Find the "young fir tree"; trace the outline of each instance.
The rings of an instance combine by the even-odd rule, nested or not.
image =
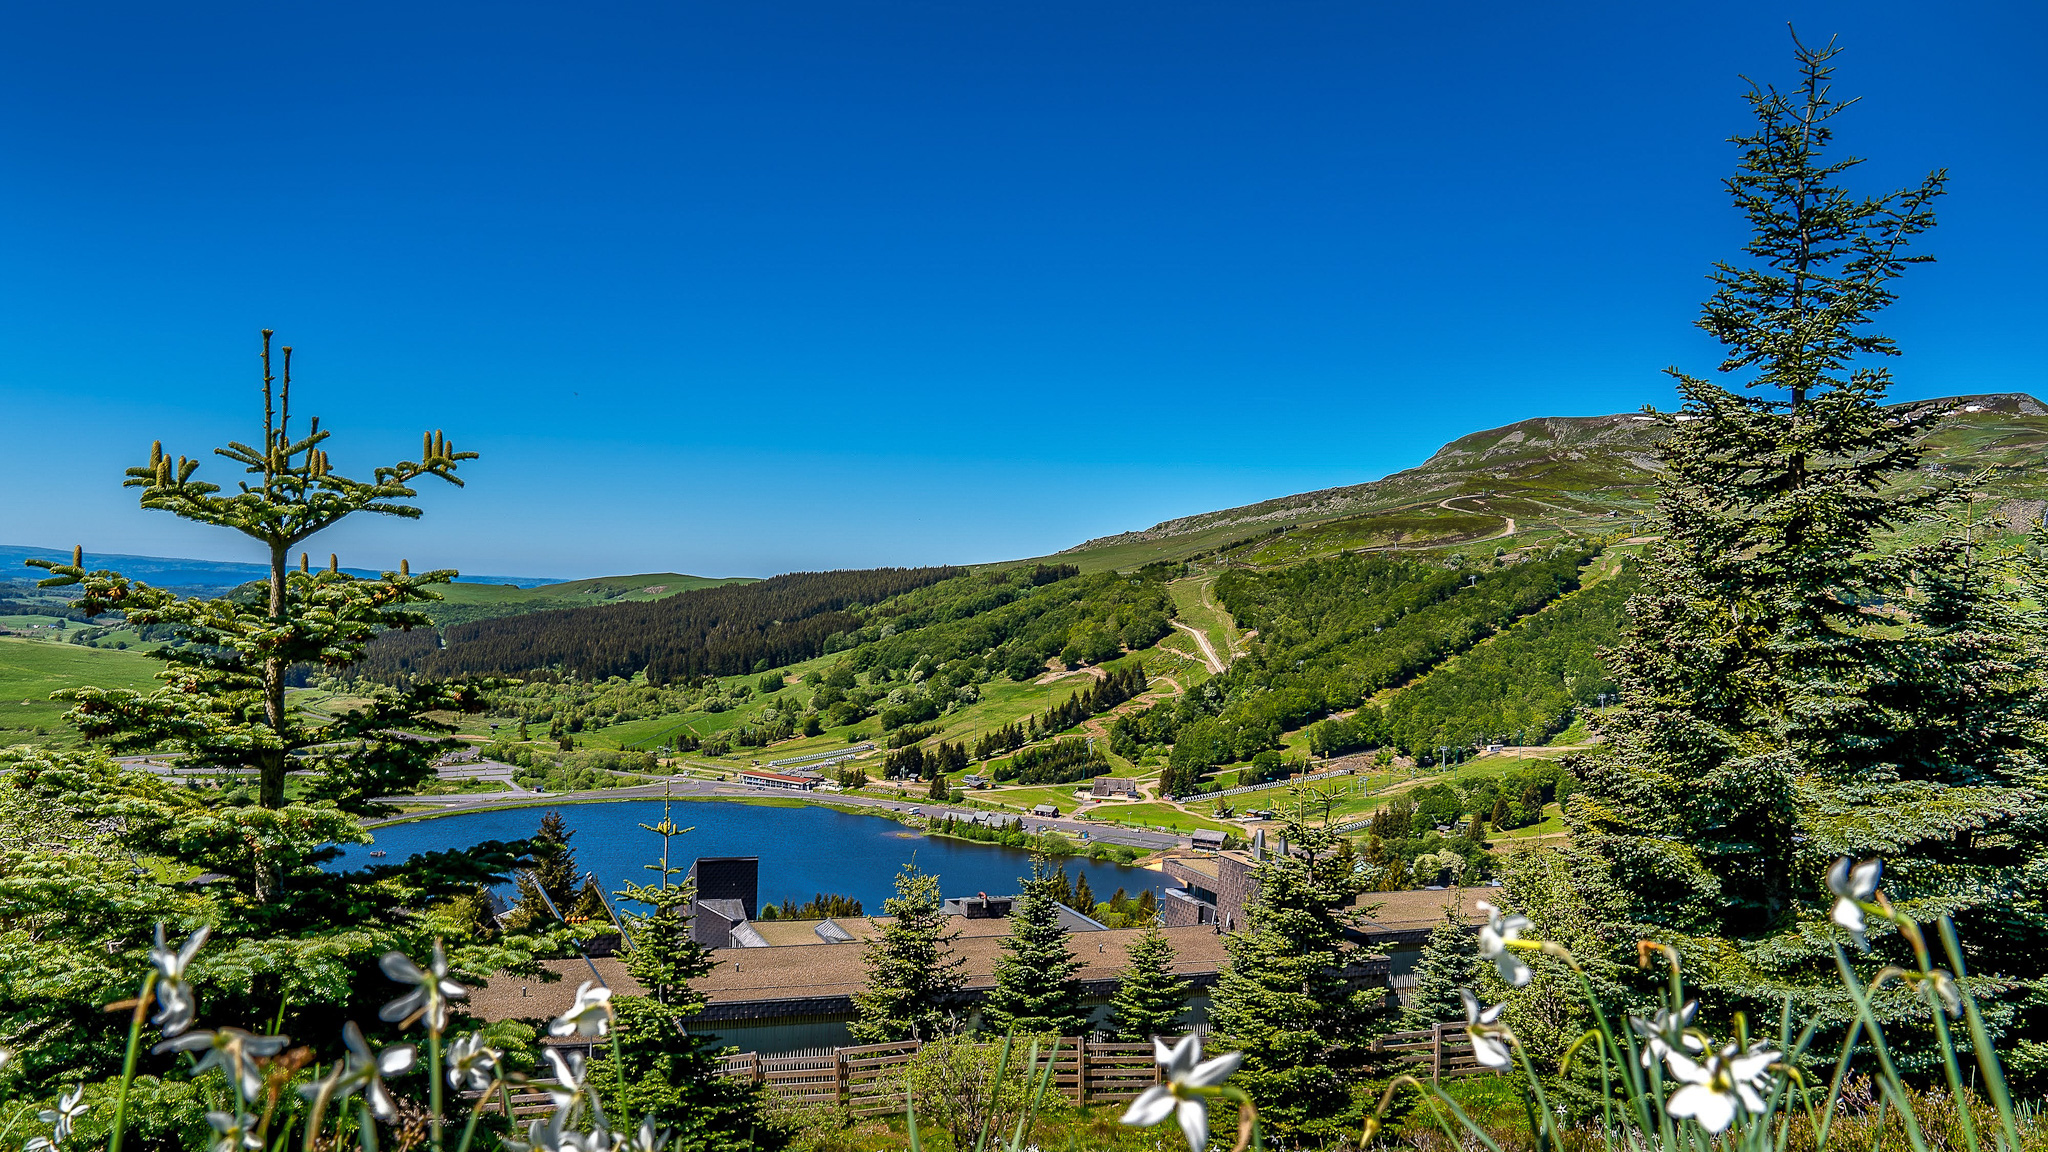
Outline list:
[[[1324,828],[1289,823],[1284,836],[1290,851],[1271,856],[1252,871],[1255,890],[1246,910],[1247,925],[1224,938],[1229,961],[1213,993],[1210,1017],[1221,1050],[1242,1050],[1246,1063],[1234,1081],[1257,1101],[1262,1115],[1275,1129],[1310,1141],[1333,1136],[1348,1125],[1353,1103],[1344,1074],[1363,1060],[1371,1039],[1390,1019],[1379,989],[1369,989],[1347,972],[1358,949],[1344,937],[1346,913],[1366,884],[1337,850],[1338,836]]]
[[[519,931],[541,930],[557,921],[557,912],[566,917],[574,911],[582,880],[577,868],[575,852],[570,842],[574,834],[558,810],[550,810],[542,817],[535,834],[528,844],[534,866],[519,877],[517,883],[518,899],[505,921],[508,929]]]
[[[185,642],[161,649],[166,686],[150,694],[85,688],[62,694],[76,705],[69,717],[87,737],[116,751],[177,747],[186,766],[257,770],[259,803],[267,809],[284,807],[286,772],[306,750],[338,787],[330,798],[362,801],[420,780],[443,747],[396,733],[448,730],[427,717],[428,712],[481,708],[474,690],[427,683],[405,691],[377,690],[365,706],[340,719],[322,719],[286,708],[287,675],[298,665],[343,668],[356,661],[377,631],[432,625],[426,617],[405,605],[436,599],[430,587],[452,580],[452,570],[413,575],[405,562],[375,581],[339,573],[335,556],[323,572],[312,571],[303,552],[294,573],[289,553],[308,538],[357,514],[419,517],[412,480],[430,475],[460,486],[455,469],[477,453],[454,451],[438,431],[425,434],[420,459],[377,468],[368,482],[332,472],[317,416],[297,440],[290,427],[291,348],[282,348],[282,381],[272,373],[271,331],[263,331],[264,420],[259,447],[235,441],[215,454],[242,465],[249,477],[231,493],[195,477],[200,460],[168,456],[157,442],[147,465],[128,469],[125,486],[141,488],[140,506],[235,530],[262,544],[270,567],[263,599],[181,597],[107,571],[87,571],[79,550],[70,565],[30,559],[53,574],[42,586],[81,586],[77,608],[92,615],[120,610],[132,627],[164,626]]]
[[[765,1123],[765,1099],[760,1086],[718,1074],[718,1058],[727,1047],[706,1034],[690,1032],[684,1021],[700,1013],[709,1001],[690,984],[710,974],[717,961],[690,933],[695,886],[671,881],[688,870],[671,864],[670,840],[689,831],[674,825],[666,809],[660,825],[640,825],[663,838],[660,862],[646,866],[658,876],[655,884],[628,884],[615,895],[649,909],[645,914],[625,913],[626,969],[646,990],[645,996],[614,995],[624,1067],[625,1097],[617,1100],[619,1076],[608,1049],[600,1047],[588,1075],[618,1123],[643,1116],[672,1131],[670,1148],[701,1152],[728,1149],[770,1151],[788,1143],[780,1130]]]
[[[895,878],[895,896],[885,899],[883,913],[895,919],[862,944],[867,985],[853,996],[857,1018],[848,1025],[852,1036],[862,1044],[937,1038],[953,1030],[953,1016],[964,979],[964,960],[952,955],[951,943],[959,932],[948,933],[938,877],[920,872],[913,862],[904,866]]]
[[[1911,256],[1906,246],[1931,225],[1943,174],[1882,197],[1852,196],[1841,184],[1858,161],[1827,156],[1834,119],[1851,104],[1830,94],[1832,47],[1797,50],[1803,74],[1796,91],[1752,90],[1755,131],[1737,139],[1743,156],[1728,189],[1753,228],[1746,265],[1718,264],[1700,326],[1723,342],[1732,389],[1673,370],[1686,405],[1668,424],[1653,553],[1614,662],[1622,705],[1604,724],[1606,744],[1571,805],[1581,888],[1602,907],[1618,952],[1643,935],[1677,946],[1711,1010],[1777,1015],[1787,995],[1796,1019],[1844,1020],[1824,873],[1838,857],[1884,857],[1890,896],[1924,921],[1943,910],[1955,916],[1983,994],[2044,971],[2023,907],[2038,908],[2048,867],[2042,791],[2041,623],[2015,605],[2033,574],[1987,558],[1966,533],[1916,548],[1890,547],[1897,529],[1924,523],[1940,491],[1913,481],[1920,425],[1943,416],[1938,406],[1887,408],[1888,371],[1869,361],[1898,351],[1873,325]],[[2010,988],[2000,1019],[2040,998],[2028,982]],[[1909,954],[1882,940],[1872,965]]]
[[[1074,975],[1080,967],[1058,917],[1063,885],[1061,871],[1046,871],[1044,858],[1033,856],[1031,877],[1025,881],[1023,894],[1011,912],[1009,935],[1000,943],[1007,955],[998,959],[995,969],[996,984],[983,1009],[984,1022],[992,1031],[1070,1036],[1082,1034],[1090,1018]]]
[[[929,781],[928,794],[928,799],[936,801],[943,801],[947,799],[948,793],[948,777],[941,771],[935,770]]]
[[[1154,1037],[1174,1037],[1185,1031],[1180,1020],[1185,1015],[1192,988],[1191,982],[1174,975],[1175,951],[1167,937],[1153,924],[1129,948],[1126,967],[1113,994],[1110,1024],[1119,1039],[1131,1042],[1143,1042]]]
[[[1460,990],[1476,988],[1479,969],[1476,934],[1453,911],[1448,913],[1433,927],[1425,943],[1417,967],[1418,983],[1404,1011],[1403,1026],[1415,1029],[1427,1028],[1435,1024],[1463,1020],[1464,1011]]]

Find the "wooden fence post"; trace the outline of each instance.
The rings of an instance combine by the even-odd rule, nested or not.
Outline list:
[[[1088,1101],[1088,1063],[1087,1042],[1085,1037],[1076,1038],[1076,1088],[1075,1103],[1085,1105]]]
[[[835,1046],[833,1050],[835,1079],[835,1097],[843,1105],[850,1101],[850,1072],[847,1059],[843,1048]]]

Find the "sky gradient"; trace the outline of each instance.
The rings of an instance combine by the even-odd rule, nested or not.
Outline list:
[[[258,329],[298,347],[296,411],[323,416],[337,468],[355,472],[415,452],[423,427],[483,453],[463,491],[428,489],[426,520],[337,529],[311,545],[361,567],[416,564],[561,577],[667,570],[713,575],[1027,557],[1181,515],[1376,477],[1422,461],[1446,439],[1531,416],[1598,414],[1672,402],[1665,366],[1710,371],[1715,348],[1693,328],[1710,260],[1735,256],[1743,230],[1721,187],[1745,121],[1742,77],[1791,82],[1788,20],[1809,40],[1842,37],[1838,90],[1866,98],[1843,122],[1842,148],[1872,158],[1852,182],[1878,192],[1947,166],[1951,193],[1885,327],[1902,341],[1898,397],[2048,389],[2041,346],[2048,176],[2048,15],[2040,4],[1751,3],[1401,6],[1347,3],[816,3],[541,5],[15,6],[0,54],[0,542],[225,559],[255,558],[237,537],[138,510],[118,480],[155,438],[188,455],[257,435]]]

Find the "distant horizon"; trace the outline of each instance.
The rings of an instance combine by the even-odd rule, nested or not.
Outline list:
[[[1415,461],[1378,476],[1311,489],[1269,493],[1236,504],[1179,513],[1150,522],[1076,540],[1053,551],[979,559],[965,559],[835,566],[754,573],[689,572],[679,567],[648,567],[636,570],[594,571],[571,576],[544,576],[533,574],[474,574],[461,569],[458,583],[520,583],[525,586],[571,583],[587,580],[668,573],[720,580],[757,580],[799,571],[822,571],[834,568],[917,567],[932,565],[974,566],[1050,558],[1100,540],[1124,534],[1145,532],[1172,521],[1293,496],[1372,483],[1418,466],[1456,440],[1540,419],[1594,419],[1630,415],[1643,410],[1639,409],[1579,415],[1546,413],[1524,416],[1485,428],[1475,428],[1442,442]],[[173,560],[225,566],[242,565],[261,568],[261,561],[241,556],[174,555],[113,551],[98,552],[83,543],[88,554],[110,560]],[[1942,401],[2017,396],[2043,403],[2029,391],[2010,390],[1994,392],[1969,392],[1891,400],[1897,405]],[[54,556],[69,555],[70,547],[53,547],[0,539],[0,559],[18,550],[32,550]],[[342,570],[372,576],[384,570],[343,564]],[[414,566],[421,569],[459,567],[428,558]],[[0,569],[0,582],[20,578]],[[223,532],[220,538],[229,542],[234,538]]]
[[[1795,75],[1790,24],[1809,45],[1839,38],[1835,92],[1862,102],[1834,123],[1851,193],[1881,194],[1946,168],[1949,190],[1879,326],[1898,341],[1896,398],[2048,390],[2034,332],[2048,306],[2048,220],[2034,207],[2048,178],[2048,91],[2038,63],[2048,7],[2004,0],[1925,7],[1896,0],[1737,0],[1734,4],[1398,7],[1338,3],[967,6],[779,0],[734,7],[625,3],[600,12],[518,5],[167,8],[116,1],[22,9],[0,51],[0,218],[9,222],[0,254],[0,539],[114,544],[125,554],[251,560],[228,536],[139,509],[120,479],[160,439],[217,484],[240,478],[211,448],[257,434],[259,330],[295,347],[295,412],[324,417],[336,470],[358,475],[411,454],[427,429],[479,453],[462,490],[422,487],[423,522],[348,523],[314,542],[366,569],[409,557],[474,571],[750,573],[1011,560],[1209,510],[1384,478],[1454,437],[1535,415],[1600,415],[1675,402],[1667,367],[1712,377],[1722,350],[1696,326],[1715,260],[1741,261],[1748,228],[1723,187],[1751,122],[1744,77],[1784,86]]]

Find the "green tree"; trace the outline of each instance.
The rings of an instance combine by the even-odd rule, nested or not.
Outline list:
[[[373,760],[363,749],[380,749],[382,771],[368,772],[373,784],[387,779],[389,765],[413,763],[390,745],[397,730],[421,728],[428,710],[477,710],[474,691],[430,686],[380,697],[345,720],[321,721],[286,708],[287,673],[298,664],[339,669],[357,661],[375,632],[430,623],[405,605],[435,599],[430,587],[453,579],[452,570],[411,575],[407,563],[372,582],[341,574],[333,556],[326,572],[313,573],[302,552],[297,573],[290,571],[290,552],[307,539],[357,513],[418,518],[411,481],[429,475],[460,485],[455,469],[477,453],[454,451],[438,431],[425,434],[420,459],[377,468],[370,482],[333,473],[317,416],[299,440],[291,436],[291,347],[282,348],[282,381],[272,374],[271,331],[263,331],[264,422],[259,447],[234,441],[214,453],[243,466],[251,478],[231,493],[195,477],[200,460],[168,456],[157,442],[147,465],[128,469],[125,486],[141,488],[140,506],[241,532],[263,545],[270,565],[263,602],[236,597],[184,598],[107,571],[87,571],[77,549],[70,565],[30,559],[53,574],[42,586],[81,586],[77,608],[93,615],[118,609],[132,626],[166,626],[185,643],[164,647],[166,687],[151,694],[86,688],[65,694],[75,705],[72,717],[86,736],[121,750],[177,745],[193,766],[257,769],[261,806],[284,807],[286,774],[297,752],[344,740],[356,750],[322,762]]]
[[[964,960],[952,955],[951,943],[959,932],[949,933],[937,876],[920,872],[912,862],[901,867],[895,881],[895,895],[884,900],[883,914],[894,919],[862,944],[867,984],[853,996],[857,1017],[849,1025],[850,1034],[861,1043],[881,1043],[912,1039],[932,1039],[954,1031],[954,1015],[964,978]]]
[[[1445,917],[1433,927],[1426,941],[1417,966],[1418,983],[1404,1012],[1404,1026],[1411,1028],[1426,1028],[1438,1023],[1462,1020],[1464,1011],[1460,991],[1476,988],[1480,969],[1477,958],[1477,939],[1470,926],[1454,911],[1447,911]]]
[[[1081,968],[1058,917],[1064,886],[1062,871],[1048,871],[1043,856],[1033,856],[1031,876],[1024,882],[1024,891],[1010,914],[1010,932],[1000,945],[1007,954],[996,961],[995,985],[982,1010],[987,1026],[996,1031],[1071,1036],[1083,1033],[1090,1018],[1074,975]]]
[[[672,1147],[691,1150],[738,1149],[771,1152],[787,1143],[764,1118],[765,1099],[761,1087],[719,1075],[717,1058],[728,1049],[709,1034],[692,1032],[684,1022],[702,1012],[708,1001],[691,983],[710,974],[717,963],[711,952],[692,938],[690,928],[695,886],[672,881],[688,871],[671,863],[670,840],[690,830],[675,826],[666,808],[660,824],[640,826],[663,837],[660,862],[646,866],[657,875],[654,884],[627,884],[615,895],[650,910],[644,914],[625,913],[626,969],[647,991],[646,996],[615,996],[625,1088],[624,1100],[617,1099],[619,1073],[603,1048],[589,1073],[589,1082],[607,1096],[616,1123],[651,1115],[657,1126],[672,1128]]]
[[[1788,996],[1794,1018],[1840,1023],[1849,1009],[1836,978],[1825,871],[1837,857],[1884,857],[1892,898],[1922,920],[1953,914],[1983,987],[2005,989],[1999,1024],[2039,1035],[2041,955],[2016,908],[2048,896],[2048,810],[2042,802],[2042,621],[2021,607],[2040,577],[2023,557],[1988,558],[1966,531],[1900,548],[1901,529],[1940,537],[1926,507],[1944,494],[1914,480],[1920,426],[1940,412],[1886,407],[1889,371],[1873,362],[1898,350],[1874,325],[1906,265],[1930,259],[1906,248],[1930,227],[1943,173],[1886,196],[1853,195],[1841,185],[1858,160],[1828,155],[1835,118],[1850,105],[1830,92],[1832,46],[1797,49],[1802,75],[1796,90],[1752,89],[1755,131],[1736,140],[1743,157],[1727,188],[1751,225],[1747,264],[1720,264],[1699,325],[1723,343],[1733,389],[1673,370],[1685,402],[1664,446],[1653,554],[1614,661],[1621,699],[1571,806],[1580,889],[1594,901],[1619,948],[1644,935],[1678,947],[1710,1010],[1776,1014]],[[1880,941],[1872,965],[1907,956],[1895,938]]]
[[[1174,975],[1175,951],[1167,937],[1156,925],[1149,925],[1144,933],[1130,945],[1126,965],[1113,995],[1110,1025],[1121,1040],[1139,1043],[1154,1037],[1172,1037],[1183,1032],[1182,1021],[1192,989],[1191,982]]]
[[[1384,1031],[1388,1016],[1380,992],[1359,987],[1344,974],[1358,950],[1344,936],[1348,910],[1364,887],[1364,880],[1337,851],[1340,838],[1326,829],[1290,822],[1284,831],[1291,852],[1270,857],[1252,871],[1256,890],[1246,908],[1247,925],[1224,938],[1229,960],[1213,995],[1210,1018],[1221,1045],[1243,1051],[1246,1064],[1236,1080],[1258,1103],[1262,1114],[1277,1130],[1311,1140],[1333,1135],[1348,1125],[1353,1104],[1345,1075],[1364,1060],[1371,1036]]]

